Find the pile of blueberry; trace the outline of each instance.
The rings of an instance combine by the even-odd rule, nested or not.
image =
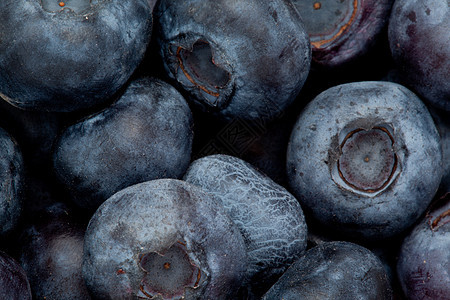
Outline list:
[[[450,299],[450,0],[0,0],[0,267],[0,299],[395,299]]]

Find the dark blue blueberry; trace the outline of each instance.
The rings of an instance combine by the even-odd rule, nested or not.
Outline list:
[[[129,78],[142,59],[150,39],[152,24],[151,8],[148,0],[70,0],[64,1],[44,0],[38,1],[16,0],[5,0],[0,2],[0,35],[2,39],[0,45],[0,95],[7,101],[16,106],[27,109],[51,111],[70,111],[82,109],[104,102],[119,90]]]
[[[381,38],[383,30],[387,24],[389,16],[394,0],[371,0],[367,1],[357,0],[324,1],[316,0],[293,0],[292,2],[298,10],[303,19],[307,31],[310,37],[312,48],[312,55],[313,67],[326,68],[334,68],[348,66],[350,62],[360,59],[370,51]]]
[[[280,0],[270,1],[243,0],[239,1],[218,0],[170,1],[163,0],[155,7],[156,36],[162,57],[168,76],[176,81],[178,85],[188,93],[191,100],[204,110],[226,119],[237,117],[248,119],[273,119],[293,102],[303,85],[309,72],[311,53],[309,39],[297,12],[289,2]]]
[[[234,299],[245,276],[247,259],[244,241],[240,231],[230,219],[221,204],[200,188],[176,179],[159,179],[128,187],[115,194],[102,204],[90,220],[85,236],[85,246],[82,272],[86,283],[93,297],[100,299]]]
[[[4,129],[0,128],[0,236],[5,236],[12,232],[17,226],[22,213],[23,203],[24,179],[24,164],[21,150],[13,137],[7,133]]]
[[[445,299],[450,299],[450,207],[450,194],[448,194],[439,200],[413,229],[404,240],[398,257],[397,268],[397,273],[402,287],[407,299],[413,300],[418,299],[424,300]]]
[[[29,282],[26,273],[17,261],[7,254],[1,251],[0,252],[0,298],[3,299],[26,300],[31,300],[32,296]]]
[[[266,287],[270,287],[292,262],[303,254],[306,248],[307,228],[302,209],[296,198],[281,186],[277,184],[264,174],[260,172],[247,162],[235,157],[224,155],[211,155],[194,161],[190,166],[184,178],[188,182],[198,186],[218,199],[242,233],[246,244],[249,261],[247,271],[249,280],[248,285],[251,293],[264,293]]]
[[[266,293],[262,299],[267,300],[283,299],[287,300],[306,299],[369,299],[375,300],[392,299],[392,290],[385,269],[377,256],[369,250],[359,245],[347,242],[326,242],[310,249],[287,270],[274,286]]]
[[[420,0],[396,0],[389,21],[389,42],[393,58],[400,71],[404,84],[410,88],[434,106],[445,110],[450,111],[450,49],[449,45],[450,39],[450,6],[448,0],[434,0],[425,2]]]
[[[438,189],[442,174],[442,154],[439,135],[430,113],[419,98],[403,86],[387,82],[359,82],[337,86],[324,91],[308,104],[301,113],[292,132],[287,154],[287,170],[290,187],[299,200],[306,214],[316,221],[341,237],[370,241],[394,237],[409,228],[425,211]]]
[[[441,145],[443,157],[443,167],[444,171],[440,187],[440,192],[444,194],[450,191],[450,112],[430,108],[430,112],[432,113],[436,126],[440,134],[441,140]]]
[[[132,82],[120,99],[111,106],[102,111],[71,126],[64,131],[58,142],[54,156],[54,166],[59,179],[69,188],[74,200],[79,206],[94,209],[106,199],[119,190],[136,183],[158,178],[180,178],[187,169],[190,159],[193,136],[192,130],[193,122],[191,111],[185,100],[177,90],[170,85],[157,79],[143,78]]]
[[[90,298],[81,273],[84,237],[84,225],[77,222],[69,209],[64,205],[60,203],[56,203],[51,206],[37,219],[35,215],[32,225],[27,226],[24,230],[21,239],[20,262],[28,277],[33,295],[35,299],[82,300],[86,300]]]

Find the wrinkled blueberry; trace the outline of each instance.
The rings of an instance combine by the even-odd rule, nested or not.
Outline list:
[[[0,127],[0,236],[5,236],[12,232],[17,226],[22,213],[23,204],[22,201],[24,185],[24,164],[22,154],[19,146],[10,134]]]
[[[0,252],[0,298],[3,299],[32,300],[32,296],[29,282],[25,272],[18,262],[7,254],[1,251]]]
[[[244,278],[247,264],[247,259],[244,241],[239,230],[230,219],[222,206],[209,195],[198,187],[176,179],[159,179],[138,184],[124,189],[115,194],[102,204],[90,220],[85,236],[85,244],[82,273],[89,290],[95,298],[106,299],[187,299],[234,299]]]
[[[41,217],[30,225],[26,227],[21,238],[21,245],[20,262],[28,277],[33,295],[35,299],[82,300],[90,299],[88,292],[81,274],[81,269],[83,250],[84,226],[75,221],[69,209],[64,205],[60,203],[56,203],[49,207]]]
[[[408,299],[449,299],[450,295],[450,223],[450,193],[447,196],[440,199],[440,200],[413,229],[404,240],[398,257],[397,266],[397,270],[398,276],[405,294]]]
[[[167,74],[183,89],[188,93],[191,100],[204,110],[226,119],[237,117],[248,119],[273,119],[290,104],[292,103],[302,87],[309,71],[311,56],[309,40],[297,11],[286,1],[231,1],[226,0],[216,1],[197,0],[193,1],[170,1],[162,0],[155,8],[156,36]]]
[[[61,181],[69,188],[74,200],[79,206],[94,209],[114,193],[132,184],[158,178],[178,178],[183,175],[189,164],[193,137],[192,131],[193,123],[192,115],[189,107],[185,100],[177,90],[170,85],[160,80],[149,78],[142,78],[132,82],[118,101],[104,110],[71,126],[64,131],[56,146],[54,157],[55,171]]]
[[[82,109],[104,102],[119,90],[129,78],[142,59],[150,39],[152,24],[151,8],[148,0],[69,0],[65,1],[43,0],[5,0],[0,2],[0,35],[2,39],[0,45],[0,94],[5,100],[18,107],[27,109],[51,111],[70,111]]]
[[[430,113],[419,98],[403,86],[387,82],[359,82],[336,86],[323,92],[307,105],[300,115],[292,132],[287,154],[287,170],[290,187],[301,203],[305,213],[320,224],[325,226],[342,237],[370,241],[393,237],[410,227],[425,211],[437,191],[442,175],[442,155],[439,135]]]
[[[396,0],[389,21],[389,42],[393,58],[406,85],[434,106],[445,110],[450,111],[450,46],[450,6],[448,0],[431,0],[426,2],[419,0]]]
[[[371,299],[375,300],[392,299],[392,290],[385,270],[380,260],[369,250],[359,245],[347,242],[325,242],[309,250],[288,269],[278,281],[264,296],[263,300],[280,299],[292,300],[297,299]]]
[[[389,14],[394,0],[371,0],[367,1],[357,0],[291,0],[298,10],[304,21],[305,26],[310,38],[312,47],[312,56],[313,66],[330,68],[341,67],[367,54],[369,51],[380,38],[382,31],[387,24]]]
[[[245,241],[249,258],[249,263],[247,271],[249,280],[250,290],[257,293],[265,287],[271,286],[276,280],[294,260],[302,255],[306,248],[307,228],[301,207],[297,200],[286,190],[248,163],[238,158],[226,155],[211,155],[194,161],[190,166],[184,177],[186,181],[200,187],[217,198],[223,205],[233,221],[241,231]]]

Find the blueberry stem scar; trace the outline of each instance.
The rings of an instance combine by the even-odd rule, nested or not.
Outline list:
[[[353,9],[352,14],[348,22],[343,25],[335,35],[328,39],[324,40],[317,41],[313,41],[312,40],[311,45],[316,48],[320,48],[324,45],[330,42],[331,42],[340,36],[343,32],[349,28],[354,21],[355,20],[358,8],[358,0],[354,0],[353,3]],[[320,2],[316,2],[315,4],[314,2],[314,9],[318,9],[316,5],[318,3],[320,7]]]
[[[397,169],[398,159],[396,154],[394,152],[393,157],[393,163],[391,171],[387,177],[381,185],[376,188],[364,188],[353,183],[348,180],[341,169],[340,160],[339,158],[337,162],[337,167],[338,173],[340,177],[347,185],[356,190],[369,193],[375,193],[385,188],[391,181]],[[340,146],[341,153],[346,143],[349,139],[365,129],[359,128],[348,133],[343,140]],[[394,143],[394,139],[390,132],[386,128],[379,126],[375,126],[370,130],[379,130],[383,132],[388,136],[392,146]],[[370,159],[369,155],[364,157],[364,162],[369,163]]]

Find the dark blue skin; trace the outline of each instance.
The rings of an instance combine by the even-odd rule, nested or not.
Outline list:
[[[2,39],[0,46],[0,94],[7,102],[24,109],[48,111],[71,111],[83,109],[105,102],[117,92],[127,81],[142,59],[150,39],[152,24],[151,8],[148,0],[116,0],[112,1],[98,0],[68,0],[63,8],[58,5],[58,1],[46,0],[27,1],[6,0],[0,2],[0,35]]]
[[[389,43],[393,58],[400,72],[401,77],[405,85],[409,87],[432,105],[440,109],[450,111],[450,71],[450,50],[448,46],[450,42],[450,7],[447,0],[436,0],[424,2],[419,0],[397,0],[394,5],[389,22]]]
[[[348,67],[349,63],[359,60],[367,54],[376,44],[380,42],[383,30],[387,24],[389,14],[394,1],[392,0],[381,0],[357,1],[353,0],[331,1],[293,0],[293,3],[298,10],[304,21],[306,29],[310,36],[312,47],[312,67],[324,70],[336,68]]]
[[[291,4],[284,0],[268,1],[211,1],[198,0],[190,1],[180,1],[162,0],[155,8],[155,33],[167,75],[189,94],[189,98],[203,110],[227,120],[234,118],[270,120],[274,118],[292,103],[302,87],[309,71],[311,56],[311,51],[308,37],[298,14]]]
[[[403,241],[398,257],[397,266],[397,273],[403,290],[407,298],[412,300],[419,299],[423,300],[440,299],[449,299],[450,293],[450,226],[450,193],[443,197],[435,204],[426,215],[414,228]]]
[[[32,296],[29,282],[26,273],[18,262],[10,256],[4,252],[0,251],[0,298],[3,299],[31,300]]]
[[[244,241],[240,231],[230,219],[221,204],[198,187],[183,181],[174,179],[159,179],[131,186],[115,194],[102,204],[91,219],[86,231],[83,264],[83,276],[92,296],[97,299],[174,299],[235,299],[240,286],[245,278],[247,259]],[[188,280],[178,280],[175,271],[181,271]],[[156,283],[165,286],[165,291],[155,292]],[[173,248],[178,250],[172,259],[169,254]]]
[[[187,169],[190,159],[193,136],[192,130],[193,122],[191,111],[185,100],[174,87],[157,79],[143,78],[132,82],[118,101],[104,110],[71,126],[64,131],[56,146],[54,156],[54,166],[57,176],[69,189],[75,203],[82,207],[94,209],[114,193],[132,184],[158,178],[180,178]]]
[[[441,140],[441,145],[443,157],[443,165],[444,171],[440,186],[440,193],[443,194],[450,192],[450,112],[434,109],[430,109],[430,113],[431,112],[435,121],[436,126],[440,134]]]
[[[45,213],[40,214],[39,218],[34,217],[32,222],[25,228],[22,234],[20,242],[20,262],[28,276],[32,292],[35,299],[85,300],[90,299],[88,292],[81,274],[84,238],[85,224],[80,224],[75,221],[72,213],[67,206],[61,203],[55,203],[46,209]]]
[[[248,277],[248,288],[251,293],[264,293],[266,287],[270,287],[292,262],[303,254],[306,248],[307,228],[301,207],[296,198],[281,186],[277,184],[250,164],[236,157],[225,155],[212,155],[198,159],[191,164],[184,177],[186,181],[200,187],[217,198],[243,234],[247,249],[249,260],[247,271]]]
[[[10,134],[0,127],[0,236],[5,236],[12,232],[17,226],[22,215],[24,184],[24,164],[22,154],[18,144],[16,142]]]
[[[287,152],[287,168],[289,183],[293,193],[299,200],[306,215],[319,224],[343,238],[369,242],[392,238],[408,229],[424,212],[438,190],[442,174],[442,154],[439,135],[430,113],[420,99],[405,87],[390,82],[359,82],[336,86],[323,92],[310,102],[301,113],[293,129]]]
[[[392,299],[392,290],[385,270],[380,260],[368,249],[353,243],[345,242],[325,242],[308,250],[305,255],[293,263],[273,287],[264,295],[263,300],[270,300],[283,299],[287,300],[302,299],[342,299],[387,300]]]

